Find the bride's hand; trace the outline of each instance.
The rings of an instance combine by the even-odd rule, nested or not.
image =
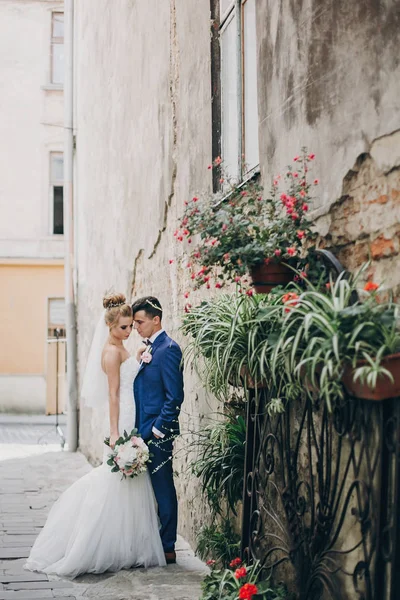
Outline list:
[[[143,344],[143,345],[140,346],[137,352],[136,357],[137,361],[139,362],[141,361],[141,357],[142,353],[146,351],[147,347],[147,346]]]
[[[110,447],[113,449],[115,445],[116,442],[119,438],[120,437],[118,433],[111,433],[110,436]]]

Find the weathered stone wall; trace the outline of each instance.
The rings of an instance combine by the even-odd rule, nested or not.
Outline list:
[[[270,178],[281,170],[304,145],[317,156],[313,173],[320,179],[319,197],[315,199],[313,215],[324,246],[332,248],[347,267],[354,269],[370,257],[373,261],[370,276],[389,285],[400,285],[400,269],[398,265],[398,233],[400,220],[399,193],[400,139],[400,60],[398,50],[400,39],[400,3],[392,0],[359,0],[349,3],[344,0],[258,0],[257,5],[258,75],[261,169],[265,185],[268,189]]]
[[[178,330],[184,303],[185,278],[176,261],[179,250],[173,243],[173,234],[184,200],[212,185],[207,167],[212,157],[211,75],[210,54],[210,0],[125,0],[116,8],[107,0],[87,0],[76,3],[76,189],[77,219],[79,367],[82,374],[93,329],[101,310],[101,296],[109,287],[126,292],[129,298],[148,293],[158,295],[165,309],[165,329],[179,341],[183,342]],[[357,0],[350,4],[341,0],[257,0],[257,22],[260,166],[265,187],[304,144],[317,155],[314,173],[320,180],[320,197],[316,200],[313,214],[323,245],[333,248],[347,267],[355,268],[371,254],[374,279],[400,284],[400,269],[396,269],[399,238],[399,107],[400,89],[398,1]],[[188,473],[187,437],[182,438],[176,462],[182,533],[192,540],[207,512],[198,495],[198,487]],[[203,422],[201,415],[215,411],[215,402],[207,397],[188,366],[185,375],[186,396],[182,417],[183,430],[197,429]],[[101,454],[100,429],[105,417],[81,407],[80,438],[81,449],[96,462]]]
[[[211,174],[207,169],[211,156],[210,12],[207,1],[186,0],[166,2],[156,0],[124,1],[119,4],[118,11],[109,0],[87,0],[76,3],[77,99],[76,163],[78,286],[79,371],[82,375],[92,334],[101,310],[102,295],[109,287],[125,292],[129,298],[151,293],[159,297],[164,309],[166,330],[179,342],[183,341],[178,331],[183,310],[185,285],[176,261],[170,266],[169,262],[181,248],[176,246],[173,234],[184,202],[190,195],[211,185]],[[188,435],[183,435],[175,464],[180,502],[180,532],[191,539],[202,521],[206,510],[199,501],[197,483],[188,478]],[[181,421],[183,431],[198,430],[201,415],[216,409],[188,368],[185,375],[185,399]],[[81,406],[80,425],[80,447],[95,463],[102,457],[101,436],[105,415],[95,414]],[[133,333],[131,343],[132,350],[140,339]]]

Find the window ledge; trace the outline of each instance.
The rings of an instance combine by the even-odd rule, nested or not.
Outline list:
[[[41,85],[41,89],[45,91],[63,91],[64,87],[63,84],[47,84],[42,86]]]

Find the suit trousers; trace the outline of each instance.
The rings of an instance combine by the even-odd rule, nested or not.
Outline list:
[[[167,437],[167,439],[158,439],[153,436],[148,442],[151,455],[152,453],[151,462],[149,469],[152,483],[158,507],[158,511],[161,524],[161,529],[160,534],[163,547],[165,552],[173,552],[176,542],[177,520],[178,514],[177,497],[173,477],[173,463],[172,459],[173,443],[173,439]]]

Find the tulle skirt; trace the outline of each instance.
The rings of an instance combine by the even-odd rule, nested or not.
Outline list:
[[[154,494],[148,472],[132,479],[121,480],[119,473],[111,473],[109,466],[103,464],[81,478],[65,491],[53,506],[43,529],[35,542],[25,567],[29,570],[73,578],[83,573],[101,573],[107,571],[116,571],[137,566],[162,566],[166,564],[159,533],[159,525]]]

